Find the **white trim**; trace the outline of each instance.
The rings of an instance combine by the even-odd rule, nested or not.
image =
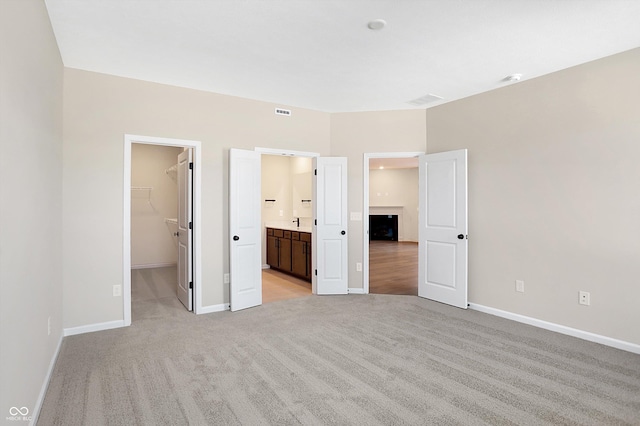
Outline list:
[[[31,414],[32,419],[29,424],[32,425],[38,424],[37,423],[40,411],[41,410],[45,395],[48,388],[53,371],[60,351],[64,335],[61,334],[55,351],[50,362],[45,378],[33,410]]]
[[[131,145],[135,143],[190,148],[194,148],[194,196],[193,217],[194,271],[194,314],[202,314],[202,231],[202,217],[201,213],[202,197],[202,150],[200,141],[156,137],[125,134],[124,139],[123,220],[123,287],[122,291],[123,305],[123,322],[125,327],[131,325],[131,249],[130,245],[131,235],[131,201],[130,197],[131,177]]]
[[[224,304],[211,305],[202,307],[200,313],[203,314],[213,313],[217,312],[221,312],[230,310],[230,304],[228,303],[222,303]]]
[[[298,157],[319,157],[320,155],[319,153],[311,152],[296,151],[292,150],[276,149],[269,148],[255,147],[254,151],[262,153],[260,154],[278,155]]]
[[[269,269],[271,268],[269,264],[263,264],[262,267],[263,271],[265,269]]]
[[[117,321],[112,321],[81,326],[69,328],[65,328],[63,331],[65,337],[75,335],[93,332],[125,327],[128,324],[125,324],[124,320],[115,320]]]
[[[363,288],[348,288],[348,294],[366,294]]]
[[[634,353],[640,354],[640,345],[581,330],[514,313],[473,303],[470,303],[468,308],[481,312],[493,315],[548,330],[571,336]]]
[[[143,264],[131,265],[131,269],[149,269],[153,268],[170,267],[175,266],[178,264],[175,262],[164,262],[162,263],[157,263]]]
[[[369,158],[413,158],[424,154],[424,152],[387,152],[385,153],[363,153],[363,214],[362,218],[363,234],[363,268],[362,272],[363,282],[363,294],[369,294],[369,202]]]

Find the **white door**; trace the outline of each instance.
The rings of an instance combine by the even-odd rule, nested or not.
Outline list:
[[[259,152],[235,149],[231,149],[229,163],[229,203],[230,245],[230,311],[235,311],[256,306],[262,304],[261,243],[261,156]]]
[[[420,156],[419,171],[420,180],[419,235],[419,273],[418,296],[466,309],[467,305],[467,252],[468,248],[467,231],[467,149]]]
[[[315,209],[314,219],[315,229],[312,252],[314,273],[312,277],[312,292],[319,295],[348,294],[348,272],[347,197],[347,159],[339,157],[314,157],[314,190],[313,197]]]
[[[179,154],[177,175],[178,185],[178,271],[177,294],[178,298],[189,311],[193,311],[192,301],[193,279],[192,228],[193,220],[192,216],[193,196],[193,158],[192,149],[188,149]]]

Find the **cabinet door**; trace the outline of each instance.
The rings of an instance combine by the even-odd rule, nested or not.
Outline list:
[[[292,271],[293,273],[302,277],[307,277],[307,260],[306,247],[307,243],[303,241],[292,240]]]
[[[292,261],[291,254],[292,254],[291,249],[291,239],[280,238],[278,242],[280,250],[279,256],[279,266],[282,270],[287,271],[291,271],[291,259]]]
[[[270,266],[275,268],[279,267],[279,257],[278,242],[278,238],[273,236],[267,236],[267,262]]]

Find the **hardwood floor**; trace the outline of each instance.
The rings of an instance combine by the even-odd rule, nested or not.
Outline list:
[[[272,269],[263,269],[262,273],[263,299],[263,304],[282,300],[286,300],[309,296],[312,294],[311,289],[311,283],[291,276]]]
[[[370,241],[369,246],[369,293],[376,294],[418,295],[418,244],[414,242],[374,241]]]

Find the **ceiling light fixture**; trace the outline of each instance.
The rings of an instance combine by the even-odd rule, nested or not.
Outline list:
[[[384,166],[379,166],[380,171],[381,170],[384,169]]]
[[[373,20],[368,23],[368,28],[372,30],[379,30],[383,29],[386,25],[386,21],[385,21],[381,19],[375,19],[377,20]]]
[[[522,77],[522,74],[518,73],[514,74],[512,74],[504,78],[503,81],[510,82],[520,81]]]

